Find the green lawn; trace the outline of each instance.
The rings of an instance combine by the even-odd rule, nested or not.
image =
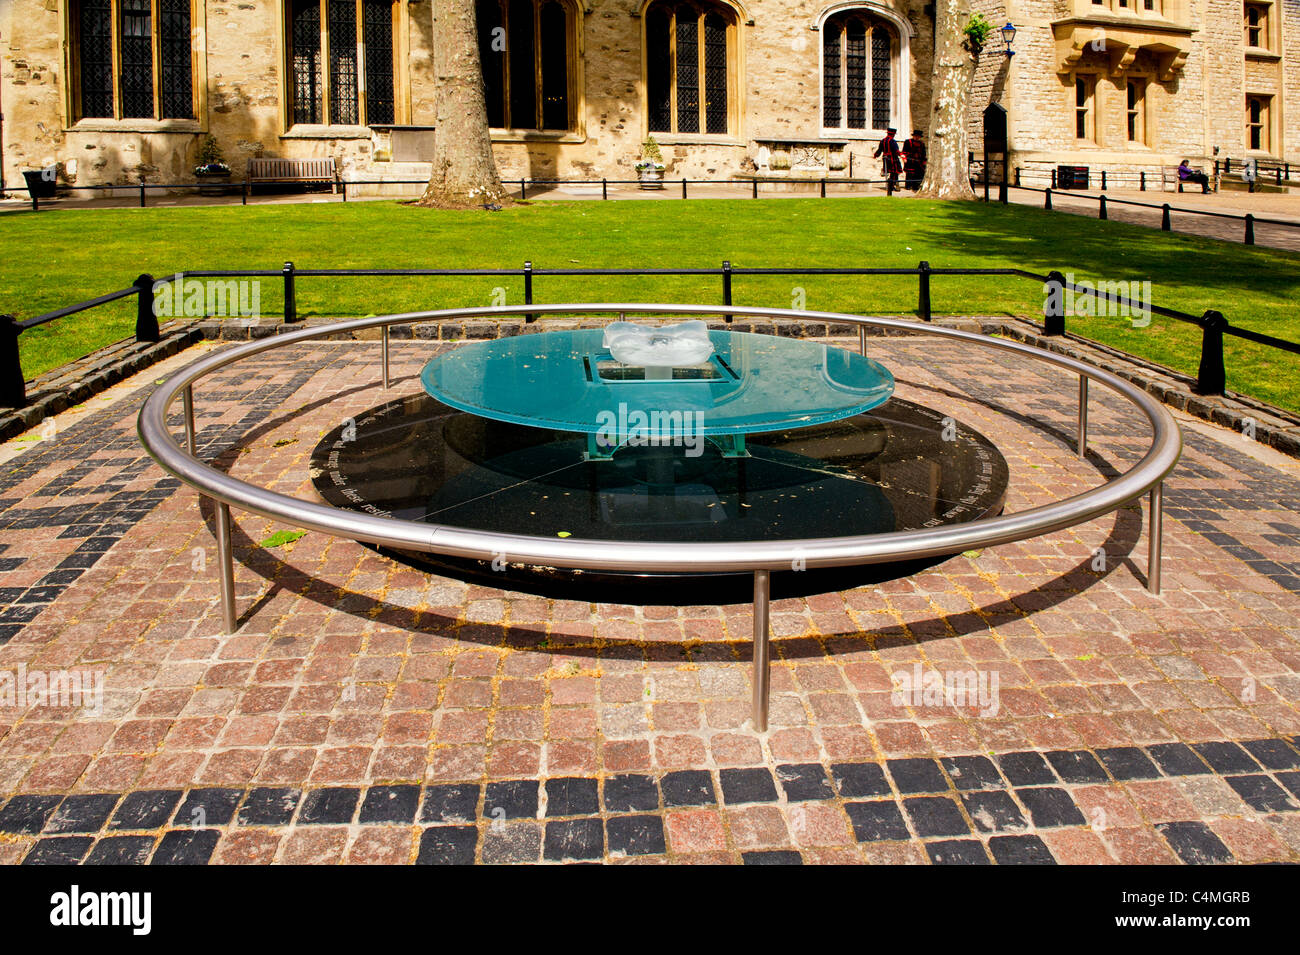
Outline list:
[[[1217,307],[1233,324],[1300,341],[1300,255],[1186,236],[1026,207],[891,199],[797,199],[534,203],[493,214],[442,213],[388,202],[95,210],[58,209],[0,216],[7,253],[0,263],[0,309],[26,318],[130,284],[138,274],[208,268],[278,268],[288,259],[303,267],[518,267],[528,258],[537,267],[716,267],[726,258],[739,267],[915,266],[922,258],[937,267],[1007,267],[1073,272],[1076,279],[1152,281],[1154,303],[1196,314]],[[299,314],[345,316],[492,303],[496,286],[504,286],[508,304],[522,303],[522,279],[299,279]],[[913,277],[807,277],[735,278],[734,303],[789,307],[799,287],[809,309],[881,314],[911,313],[917,304]],[[20,349],[28,378],[133,333],[134,304],[129,300],[24,332]],[[535,301],[721,301],[720,278],[540,278],[534,281]],[[1068,329],[1193,374],[1199,357],[1199,328],[1155,317],[1148,327],[1135,330],[1126,318],[1069,318]],[[1043,289],[1028,279],[939,277],[932,281],[935,314],[1039,314]],[[1228,387],[1300,411],[1300,358],[1229,338],[1227,342]],[[280,282],[275,278],[262,286],[262,311],[274,315],[282,309]]]

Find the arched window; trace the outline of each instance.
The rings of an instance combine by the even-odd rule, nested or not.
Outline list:
[[[398,5],[392,0],[291,0],[286,6],[293,123],[347,125],[390,124],[395,121],[395,29]]]
[[[728,8],[715,4],[664,0],[650,5],[645,14],[646,81],[648,128],[650,132],[726,134],[732,132],[732,72],[734,68],[735,16]]]
[[[73,85],[73,112],[76,118],[148,119],[193,119],[195,114],[193,67],[191,47],[192,0],[79,0],[70,5],[69,31],[72,41]]]
[[[898,35],[894,27],[886,21],[863,10],[850,10],[831,15],[822,26],[823,58],[823,127],[831,129],[885,130],[893,120],[896,83],[894,79],[899,53]]]
[[[476,16],[489,126],[496,129],[567,131],[575,128],[575,111],[570,90],[574,49],[574,9],[558,0],[477,0]]]

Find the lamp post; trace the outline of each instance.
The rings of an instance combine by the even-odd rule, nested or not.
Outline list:
[[[1009,87],[1011,79],[1011,59],[1014,55],[1013,44],[1017,31],[1012,22],[1008,21],[999,29],[1004,45],[1004,54],[1007,58],[1007,88],[1004,94],[1006,118],[1006,135],[1004,145],[1004,156],[1002,180],[999,190],[999,198],[1002,204],[1007,204],[1008,200],[1010,160],[1010,144],[1012,127],[1011,120]]]

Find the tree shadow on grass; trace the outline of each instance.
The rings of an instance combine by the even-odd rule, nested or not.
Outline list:
[[[917,227],[937,245],[966,260],[972,252],[1041,274],[1054,270],[1110,280],[1151,279],[1155,304],[1199,314],[1212,307],[1230,314],[1234,289],[1274,298],[1280,307],[1293,301],[1300,286],[1300,254],[1257,246],[1249,247],[1185,233],[1166,233],[1144,226],[1112,221],[1101,222],[1071,213],[1051,212],[1024,206],[977,202],[947,202],[941,225]],[[1009,283],[1032,281],[1008,278]],[[948,264],[932,260],[934,267]]]

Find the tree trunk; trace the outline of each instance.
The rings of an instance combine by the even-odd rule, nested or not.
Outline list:
[[[926,173],[917,195],[924,198],[973,200],[975,196],[969,181],[967,118],[969,96],[975,61],[965,42],[964,29],[970,18],[970,0],[936,0],[937,35],[933,72],[929,132],[930,140]]]
[[[430,181],[418,205],[444,208],[497,208],[513,203],[501,183],[493,157],[486,110],[479,52],[474,0],[433,0],[433,55],[437,81],[435,146]]]

